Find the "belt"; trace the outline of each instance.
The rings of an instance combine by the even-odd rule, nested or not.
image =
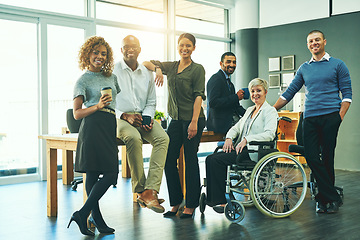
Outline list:
[[[125,113],[132,114],[138,114],[142,115],[142,112],[138,112],[135,111],[131,112],[127,112]]]
[[[98,110],[101,111],[105,112],[110,113],[116,116],[115,110],[108,108],[103,108]]]

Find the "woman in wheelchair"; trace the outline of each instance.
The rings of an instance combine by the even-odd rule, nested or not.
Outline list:
[[[224,213],[224,207],[226,203],[225,192],[227,172],[227,166],[237,163],[253,163],[254,166],[258,158],[256,153],[249,152],[248,147],[250,148],[248,143],[254,141],[261,141],[261,142],[274,140],[277,127],[277,121],[278,115],[276,109],[266,102],[266,97],[268,90],[268,81],[259,78],[255,78],[249,83],[248,87],[250,91],[251,99],[255,105],[248,108],[242,118],[227,132],[225,142],[223,148],[223,152],[219,152],[209,155],[206,159],[206,170],[207,192],[207,197],[206,201],[207,205],[212,206],[217,213]],[[236,140],[235,144],[232,143]]]

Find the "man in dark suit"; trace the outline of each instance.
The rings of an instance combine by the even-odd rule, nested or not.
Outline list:
[[[235,89],[233,84],[230,80],[230,75],[235,71],[236,67],[236,56],[231,52],[226,52],[222,55],[220,64],[221,68],[216,74],[212,75],[207,84],[208,111],[207,128],[209,131],[213,131],[217,133],[226,133],[241,117],[245,113],[245,109],[240,105],[239,101],[243,99],[244,95],[244,91],[241,89],[235,93]]]

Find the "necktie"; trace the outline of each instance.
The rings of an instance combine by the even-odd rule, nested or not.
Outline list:
[[[234,90],[233,84],[231,83],[230,78],[227,78],[227,82],[229,89],[230,92],[232,93]]]

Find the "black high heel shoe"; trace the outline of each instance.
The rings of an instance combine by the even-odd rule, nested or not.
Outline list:
[[[195,208],[191,214],[183,213],[180,215],[181,220],[182,219],[189,218],[193,218],[194,217],[196,208]]]
[[[162,217],[168,218],[176,216],[177,212],[176,210],[176,212],[168,211],[162,215],[164,216]]]
[[[97,225],[95,221],[91,215],[88,220],[89,222],[90,223],[94,225],[98,230],[101,233],[114,233],[115,231],[115,229],[108,227],[104,222],[105,226],[101,226]]]
[[[74,221],[76,222],[79,228],[81,233],[85,235],[95,236],[94,232],[90,231],[87,227],[86,220],[83,220],[81,217],[79,212],[77,211],[75,212],[74,212],[71,218],[67,227],[68,229],[73,220]]]
[[[164,216],[162,217],[169,218],[176,216],[178,213],[181,214],[183,212],[184,208],[185,207],[180,204],[178,208],[175,212],[169,211],[168,211],[162,215]]]

